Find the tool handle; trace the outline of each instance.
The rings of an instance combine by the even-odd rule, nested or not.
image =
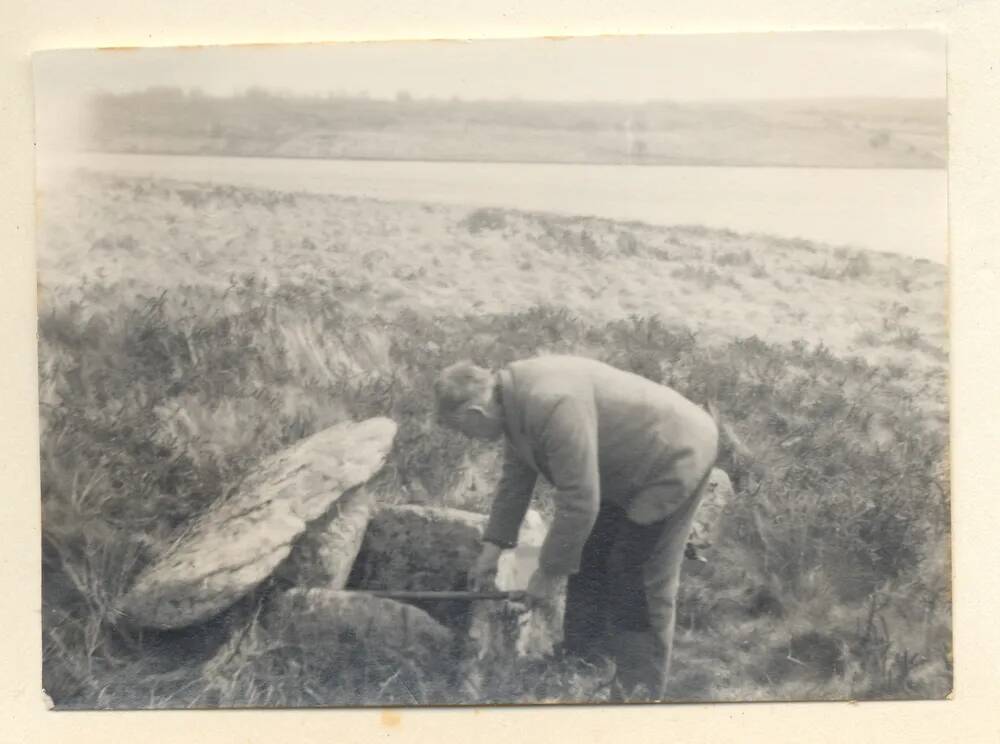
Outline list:
[[[430,600],[441,601],[448,600],[471,601],[494,600],[523,601],[526,595],[525,591],[497,591],[487,592],[465,591],[408,591],[386,590],[370,590],[365,592],[377,597],[407,601],[422,600]]]

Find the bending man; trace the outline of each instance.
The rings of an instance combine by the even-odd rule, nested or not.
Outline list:
[[[480,553],[472,572],[472,582],[482,585],[492,582],[501,550],[514,546],[539,473],[556,487],[554,518],[541,550],[538,568],[527,587],[530,600],[537,605],[550,604],[566,582],[564,651],[586,658],[609,656],[616,661],[617,679],[629,699],[662,699],[669,669],[675,622],[675,604],[687,537],[717,453],[718,432],[712,416],[673,390],[591,359],[551,355],[512,363],[497,374],[464,361],[442,371],[435,388],[440,423],[474,438],[505,441],[504,464]]]

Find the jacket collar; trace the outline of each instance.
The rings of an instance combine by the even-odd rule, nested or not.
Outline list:
[[[508,368],[503,368],[498,374],[498,384],[500,388],[500,398],[504,423],[504,429],[508,440],[523,460],[534,469],[538,470],[532,451],[524,430],[522,407],[518,405],[517,399],[516,382],[512,371]]]

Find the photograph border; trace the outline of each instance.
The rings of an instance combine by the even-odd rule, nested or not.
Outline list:
[[[654,3],[632,3],[611,18],[595,4],[546,3],[513,20],[507,5],[457,11],[452,20],[430,25],[421,2],[406,8],[338,11],[314,0],[300,4],[288,18],[276,17],[274,5],[256,1],[210,8],[188,2],[122,11],[108,0],[78,8],[68,3],[45,0],[26,10],[5,1],[12,42],[5,45],[0,97],[14,109],[2,121],[8,178],[4,179],[0,230],[6,244],[0,283],[0,342],[14,363],[0,370],[2,442],[0,468],[12,509],[1,561],[9,609],[17,597],[20,606],[1,642],[6,671],[0,689],[0,714],[19,741],[97,741],[137,734],[149,742],[178,740],[196,730],[199,741],[269,741],[295,730],[300,741],[388,736],[435,742],[446,725],[450,735],[505,738],[544,738],[569,734],[596,740],[666,731],[687,742],[774,737],[775,730],[795,740],[920,741],[987,741],[999,728],[991,686],[996,685],[996,579],[989,549],[999,516],[988,486],[1000,474],[995,461],[996,435],[976,414],[996,407],[994,298],[998,268],[990,238],[1000,227],[992,206],[998,183],[983,175],[987,157],[998,157],[994,133],[1000,124],[992,59],[1000,13],[985,4],[910,3],[893,0],[873,9],[858,1],[831,6],[814,0],[792,6],[776,0],[756,4],[757,18],[693,1],[674,4],[668,15]],[[519,38],[543,35],[594,35],[595,30],[644,33],[809,30],[918,27],[949,33],[949,198],[952,342],[952,449],[954,466],[953,553],[956,685],[951,701],[846,704],[826,703],[588,707],[394,710],[49,713],[40,694],[38,442],[33,224],[33,180],[30,51],[43,49],[242,42],[262,38],[282,43],[326,38],[388,40],[397,36]],[[284,24],[303,30],[297,38],[274,31]],[[325,10],[330,19],[319,25],[313,15]],[[228,13],[239,8],[241,20],[234,25]]]

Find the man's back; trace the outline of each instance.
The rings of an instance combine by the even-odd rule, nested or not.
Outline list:
[[[591,359],[566,356],[546,356],[515,362],[510,365],[514,406],[520,409],[515,413],[541,472],[546,475],[547,455],[539,446],[546,424],[554,409],[568,398],[594,407],[602,498],[625,504],[633,495],[647,486],[673,476],[678,465],[688,459],[683,469],[704,470],[714,458],[717,441],[716,425],[709,414],[674,390],[634,374]]]

